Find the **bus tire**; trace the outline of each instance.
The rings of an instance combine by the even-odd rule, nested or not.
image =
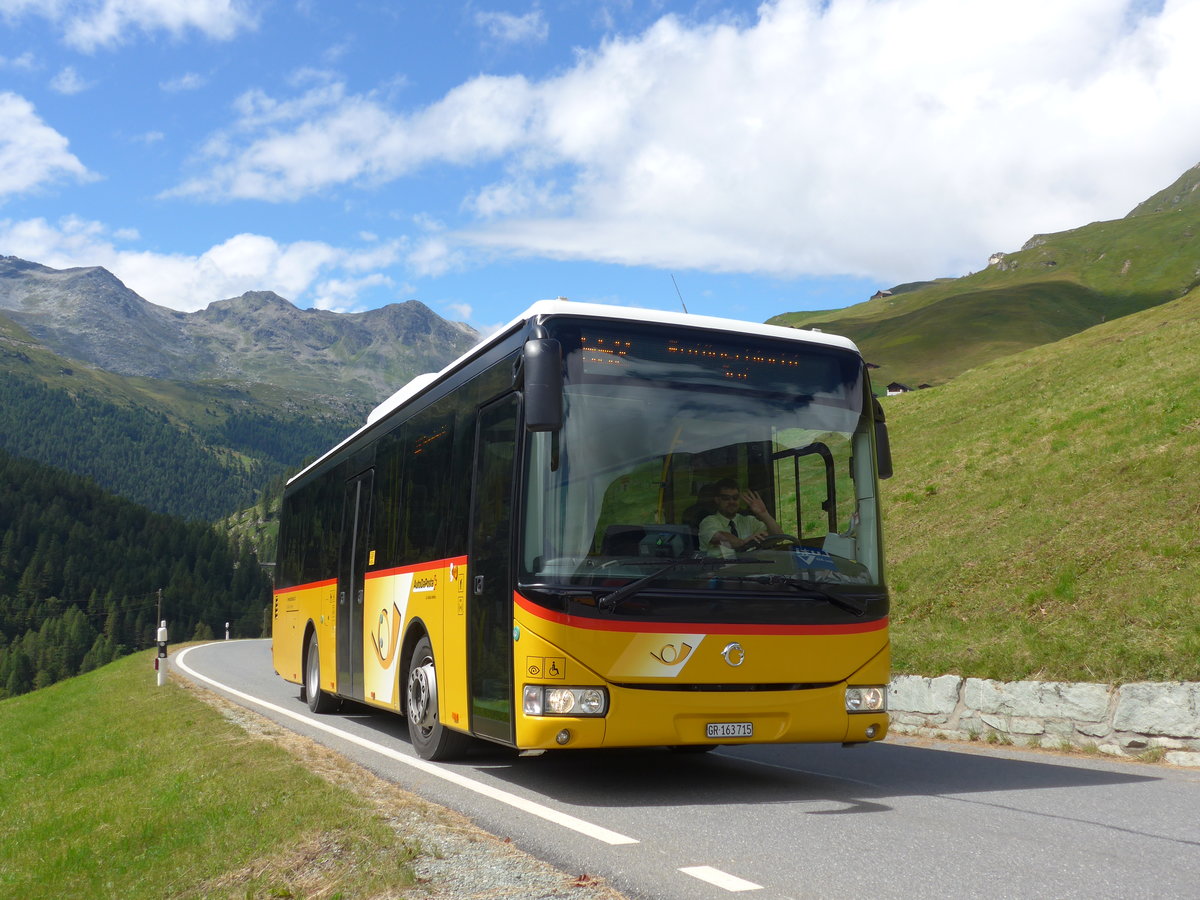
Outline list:
[[[304,692],[308,707],[314,714],[320,714],[332,711],[336,705],[335,698],[320,688],[320,660],[317,635],[313,631],[310,635],[305,663]]]
[[[463,756],[472,742],[470,736],[443,726],[439,719],[436,670],[429,636],[422,636],[414,648],[409,665],[405,705],[411,742],[414,749],[421,758],[432,761],[450,760]]]

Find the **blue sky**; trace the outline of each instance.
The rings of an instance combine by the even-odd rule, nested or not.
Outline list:
[[[634,3],[630,0],[435,3],[310,0],[0,0],[0,252],[58,267],[104,265],[149,301],[187,311],[254,289],[274,290],[299,305],[353,311],[415,298],[447,317],[487,330],[547,296],[678,310],[674,278],[690,311],[760,321],[786,310],[843,308],[893,284],[981,269],[992,251],[1017,249],[1029,236],[1119,216],[1199,162],[1200,1],[1090,0],[798,0]]]

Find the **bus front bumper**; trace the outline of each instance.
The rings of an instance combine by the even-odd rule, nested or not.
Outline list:
[[[531,716],[518,709],[517,742],[519,749],[579,748],[820,742],[853,743],[881,740],[888,730],[887,712],[847,712],[845,683],[817,687],[772,691],[655,690],[629,686],[608,685],[609,705],[605,717]]]

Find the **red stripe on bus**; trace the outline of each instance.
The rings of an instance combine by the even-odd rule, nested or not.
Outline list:
[[[302,591],[325,587],[334,586],[337,584],[337,578],[328,579],[290,587],[274,589],[273,593],[276,595]]]
[[[780,625],[712,623],[617,621],[602,620],[559,613],[543,608],[514,591],[514,600],[523,610],[539,618],[562,625],[597,631],[655,633],[700,633],[716,635],[758,634],[769,635],[787,635],[818,634],[823,635],[868,633],[885,629],[888,625],[888,617],[861,623],[848,623],[821,625]]]
[[[365,573],[364,577],[368,579],[399,575],[446,568],[451,565],[466,566],[468,557],[464,556],[459,557],[433,561]]]
[[[457,557],[415,564],[408,566],[398,567],[366,573],[363,577],[369,579],[445,568],[452,564],[463,566],[467,564],[468,556]],[[337,578],[323,580],[284,588],[277,588],[272,592],[277,595],[331,586],[335,586],[338,582]]]

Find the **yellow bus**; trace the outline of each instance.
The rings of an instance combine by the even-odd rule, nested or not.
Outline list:
[[[288,482],[283,499],[273,612],[273,660],[276,673],[297,685],[313,712],[331,711],[343,697],[404,714],[416,753],[434,761],[461,755],[479,738],[522,750],[649,746],[704,750],[723,744],[766,742],[869,742],[887,732],[888,614],[877,481],[891,470],[885,423],[862,357],[851,340],[821,333],[699,316],[559,301],[542,301],[439,373],[419,377],[373,411],[364,426]]]

